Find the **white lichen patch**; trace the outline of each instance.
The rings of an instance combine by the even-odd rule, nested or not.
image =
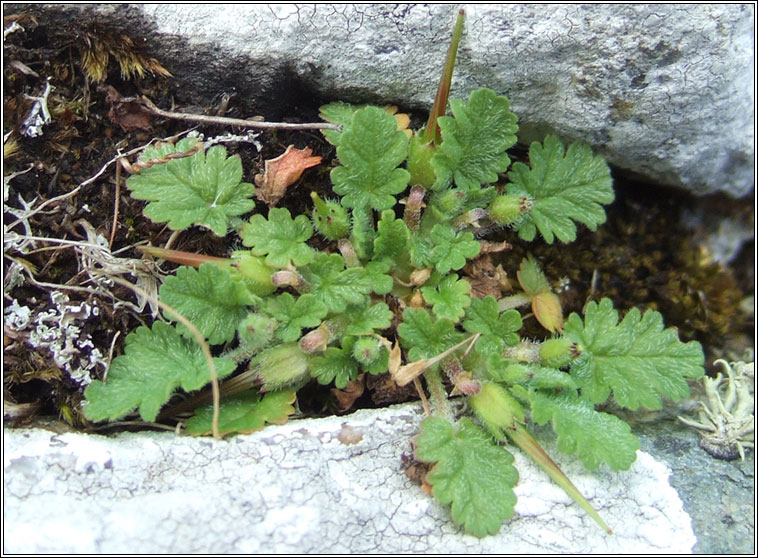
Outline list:
[[[701,447],[714,457],[730,460],[739,457],[743,460],[745,447],[754,447],[754,362],[728,362],[722,359],[714,362],[722,366],[726,374],[726,378],[719,372],[715,378],[704,376],[702,380],[705,391],[704,400],[699,402],[698,420],[678,417],[683,423],[701,430]]]
[[[24,306],[20,306],[16,300],[6,307],[4,319],[5,326],[17,332],[23,332],[27,335],[26,343],[32,347],[50,355],[57,366],[68,373],[73,380],[83,386],[88,385],[97,366],[108,367],[102,353],[95,346],[89,334],[83,331],[84,323],[89,319],[98,317],[100,308],[93,302],[71,302],[67,295],[59,291],[50,292],[52,306],[48,309],[36,311]]]

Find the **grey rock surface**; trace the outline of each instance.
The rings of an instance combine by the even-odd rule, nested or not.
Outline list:
[[[484,85],[508,96],[521,123],[520,140],[526,143],[549,132],[588,142],[616,166],[657,183],[680,186],[698,194],[722,191],[739,198],[754,189],[754,4],[524,5],[466,4],[467,17],[452,89],[454,97],[466,98],[471,91]],[[154,54],[173,72],[177,83],[188,91],[210,96],[234,90],[267,117],[278,116],[275,109],[320,100],[391,103],[426,111],[431,107],[457,8],[453,5],[392,4],[379,5],[323,4],[174,5],[170,4],[118,5],[31,6],[54,26],[67,27],[73,20],[80,29],[93,20],[125,30],[132,36],[145,37]]]
[[[558,453],[549,441],[543,445],[614,530],[614,536],[607,536],[578,506],[521,452],[513,451],[520,476],[516,514],[495,536],[480,539],[462,534],[451,521],[448,510],[430,498],[404,474],[401,456],[406,452],[422,418],[419,404],[406,404],[384,409],[359,411],[349,416],[297,421],[226,441],[178,437],[171,433],[124,433],[111,437],[73,433],[58,434],[44,429],[4,430],[4,551],[8,553],[449,553],[688,553],[695,543],[691,523],[676,492],[668,485],[669,468],[642,451],[630,471],[615,474],[605,469],[589,474],[577,462]]]

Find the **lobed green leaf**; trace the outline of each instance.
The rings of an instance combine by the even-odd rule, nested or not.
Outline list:
[[[532,241],[538,229],[547,243],[551,244],[556,237],[564,243],[576,240],[576,221],[584,224],[593,231],[607,219],[602,204],[610,204],[614,198],[610,169],[602,156],[593,156],[590,146],[580,143],[572,143],[564,154],[563,143],[555,136],[547,136],[542,144],[535,142],[530,145],[529,156],[531,169],[522,163],[516,163],[508,174],[510,182],[507,193],[527,196],[533,198],[533,207],[516,227],[523,240]]]
[[[287,208],[271,208],[268,219],[259,214],[252,216],[247,224],[243,225],[240,233],[243,245],[252,248],[252,253],[259,256],[266,255],[266,264],[275,267],[286,267],[291,262],[296,266],[306,265],[315,259],[316,252],[305,242],[314,234],[310,219],[305,215],[299,215],[293,220]]]
[[[277,320],[278,324],[275,336],[283,342],[290,342],[299,339],[303,328],[317,327],[328,312],[327,306],[311,294],[304,294],[295,299],[290,293],[283,293],[277,296],[267,299],[265,309],[267,313]]]
[[[394,117],[378,107],[369,106],[358,110],[353,117],[350,127],[341,134],[337,154],[342,165],[332,170],[330,175],[333,183],[335,192],[343,196],[342,203],[345,207],[369,207],[380,211],[391,208],[396,204],[395,195],[403,191],[407,186],[410,175],[406,169],[396,168],[406,159],[408,146],[408,137],[397,129],[397,122]]]
[[[611,394],[619,405],[635,410],[641,405],[649,409],[658,409],[662,407],[661,397],[678,400],[690,395],[686,378],[700,378],[704,373],[704,355],[701,345],[693,340],[687,343],[680,342],[675,328],[664,329],[662,317],[659,312],[648,310],[642,316],[637,308],[629,311],[620,322],[610,299],[602,299],[600,303],[590,302],[586,309],[584,323],[579,315],[572,313],[564,328],[564,337],[583,346],[585,353],[571,364],[570,372],[585,397],[594,403],[603,403]]]
[[[150,329],[142,325],[127,336],[124,353],[113,360],[108,372],[107,383],[95,379],[85,390],[86,404],[84,408],[85,416],[92,421],[113,420],[121,418],[137,408],[143,421],[151,422],[155,420],[161,407],[168,401],[178,387],[188,391],[198,390],[210,382],[210,373],[202,348],[193,340],[184,338],[173,326],[157,320]],[[219,379],[234,372],[236,364],[228,359],[213,358]]]
[[[507,310],[501,314],[499,309],[497,300],[492,296],[488,296],[482,299],[473,298],[462,325],[466,331],[473,333],[479,333],[483,335],[477,342],[477,350],[483,354],[493,354],[500,353],[507,346],[516,345],[519,341],[519,337],[516,332],[522,328],[522,321],[520,313],[514,309]]]
[[[448,349],[462,340],[463,336],[460,332],[456,331],[454,322],[446,318],[440,318],[433,321],[428,311],[423,308],[416,309],[408,307],[403,313],[403,322],[398,326],[397,330],[403,345],[408,351],[408,356],[411,361],[415,361],[425,358],[432,358]]]
[[[218,425],[220,435],[224,436],[231,433],[247,434],[263,429],[266,424],[284,424],[295,411],[293,404],[296,398],[295,391],[287,390],[267,393],[262,396],[256,391],[248,390],[222,400],[220,404],[220,412]],[[197,436],[210,434],[212,430],[213,406],[209,405],[195,410],[195,415],[186,422],[186,433]]]
[[[451,274],[443,278],[436,287],[428,286],[420,288],[424,298],[428,304],[432,305],[434,314],[440,318],[448,318],[456,323],[465,313],[467,308],[471,303],[471,285],[466,279],[460,279],[455,275]]]
[[[177,269],[175,275],[166,277],[159,291],[161,300],[173,308],[193,323],[211,344],[220,344],[233,340],[239,322],[248,315],[250,306],[258,303],[261,299],[251,293],[242,279],[235,280],[230,272],[211,263],[204,263],[199,268],[181,267]],[[189,336],[189,331],[179,323],[178,328],[185,336]],[[167,314],[168,319],[176,321],[171,315]]]
[[[177,158],[144,169],[138,174],[132,175],[126,182],[133,198],[149,201],[143,213],[154,222],[167,223],[172,230],[182,230],[194,225],[205,226],[218,236],[226,235],[230,219],[249,212],[254,208],[254,188],[252,184],[241,182],[243,174],[239,156],[226,157],[226,149],[222,146],[213,146],[206,152],[201,148],[192,156]],[[175,144],[165,143],[145,149],[139,161],[155,160],[178,153],[186,153],[196,145],[197,139],[185,138]]]
[[[636,459],[636,453],[640,446],[639,441],[632,433],[629,425],[613,415],[596,411],[591,403],[570,392],[552,394],[533,391],[531,399],[531,415],[533,420],[539,424],[551,423],[558,436],[558,447],[560,451],[569,454],[577,453],[584,465],[590,470],[595,470],[603,461],[613,470],[627,470]]]
[[[450,225],[438,224],[432,228],[430,235],[434,245],[429,258],[434,264],[436,270],[443,274],[447,273],[452,270],[458,270],[464,267],[467,260],[477,256],[481,248],[480,243],[474,239],[474,235],[470,232],[464,231],[455,231]]]
[[[450,105],[455,118],[444,116],[438,119],[442,134],[442,142],[431,161],[437,177],[433,189],[440,190],[447,187],[454,181],[457,186],[464,190],[476,190],[484,183],[495,183],[498,179],[497,173],[505,172],[511,163],[506,151],[516,143],[517,117],[509,110],[510,106],[506,97],[498,95],[490,89],[482,88],[471,93],[468,104],[458,100],[451,100]]]
[[[432,487],[433,495],[442,503],[451,505],[451,513],[455,523],[464,527],[467,533],[480,537],[497,533],[504,521],[513,515],[516,497],[512,489],[518,482],[518,472],[513,466],[513,456],[502,447],[493,444],[491,437],[468,418],[461,419],[457,426],[440,417],[429,417],[422,422],[420,432],[415,441],[415,457],[421,462],[436,463],[425,479]]]

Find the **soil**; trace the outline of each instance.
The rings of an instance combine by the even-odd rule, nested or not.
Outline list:
[[[161,75],[161,65],[122,41],[123,50],[132,49],[147,66],[144,75],[128,74],[112,55],[99,80],[90,60],[97,36],[54,37],[28,16],[5,16],[4,29],[14,20],[25,29],[9,35],[4,43],[3,101],[5,202],[4,227],[4,313],[12,305],[31,308],[34,313],[58,311],[53,293],[64,292],[70,305],[83,304],[99,308],[99,314],[78,320],[79,338],[92,340],[89,349],[76,347],[72,367],[88,362],[96,349],[104,360],[122,353],[125,336],[140,325],[153,322],[149,304],[141,312],[120,302],[135,303],[134,294],[120,286],[96,290],[71,246],[37,240],[21,252],[8,233],[74,241],[92,240],[92,232],[110,239],[116,202],[116,156],[160,138],[171,138],[188,132],[187,122],[148,116],[123,99],[143,94],[162,109],[246,119],[255,115],[243,100],[220,90],[212,103],[193,98],[192,91],[174,89],[172,77]],[[740,308],[740,301],[754,290],[754,244],[748,243],[728,269],[711,263],[701,253],[695,233],[679,225],[681,212],[702,206],[745,221],[753,218],[750,205],[716,196],[701,200],[640,183],[615,172],[616,201],[608,210],[608,223],[595,234],[585,230],[570,247],[533,242],[528,249],[546,264],[544,269],[552,282],[567,278],[562,298],[565,313],[580,310],[592,287],[596,297],[612,296],[620,309],[653,306],[662,311],[668,325],[678,326],[683,339],[697,339],[705,344],[709,357],[722,355],[732,346],[752,346],[753,314]],[[5,417],[15,424],[25,424],[50,415],[80,430],[92,427],[80,412],[84,386],[53,358],[52,352],[33,345],[31,328],[16,328],[4,321],[4,387]],[[331,195],[329,175],[337,154],[319,131],[276,131],[259,133],[260,152],[250,142],[224,143],[228,153],[240,155],[246,183],[263,171],[264,161],[280,156],[289,145],[311,148],[324,162],[308,171],[277,205],[288,208],[293,215],[311,211],[310,191]],[[340,393],[314,382],[299,392],[300,411],[313,415],[346,411],[361,407],[385,405],[416,397],[411,389],[399,389],[386,379],[370,377]],[[173,231],[142,216],[144,202],[132,199],[122,183],[112,253],[121,258],[141,260],[136,243],[165,246]],[[234,233],[222,239],[197,226],[179,234],[171,248],[226,258],[240,244]],[[48,81],[53,88],[46,101],[51,117],[36,138],[23,130]],[[319,99],[306,96],[293,101],[287,112],[290,122],[318,122]],[[495,256],[512,278],[526,250],[519,248]],[[246,131],[217,125],[197,125],[195,129],[207,138]],[[520,246],[516,237],[508,231],[494,231],[485,239]],[[20,212],[41,206],[49,200],[55,200],[16,225]],[[23,266],[24,281],[17,285],[10,270]],[[92,367],[91,378],[102,378],[106,366]],[[412,114],[412,127],[419,124],[423,115]],[[533,322],[525,321],[532,335],[538,335]],[[162,263],[164,273],[176,267]],[[525,158],[523,150],[514,157]]]

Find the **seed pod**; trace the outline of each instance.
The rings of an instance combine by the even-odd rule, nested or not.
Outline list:
[[[515,429],[516,421],[523,422],[525,417],[523,409],[519,402],[509,393],[507,389],[498,384],[489,382],[482,385],[480,390],[477,394],[470,396],[468,400],[472,409],[476,415],[493,435],[500,439],[504,437],[503,429]]]
[[[314,203],[313,222],[316,230],[326,238],[330,240],[339,240],[348,236],[350,232],[350,218],[346,209],[336,202],[330,201],[325,202],[320,198],[316,192],[311,192],[311,197]]]
[[[377,339],[363,335],[356,340],[352,350],[352,354],[355,359],[364,366],[368,366],[374,363],[381,355],[382,347]]]
[[[540,363],[544,366],[555,368],[560,368],[569,364],[583,353],[583,347],[579,344],[562,337],[561,338],[551,339],[542,343],[539,350]]]
[[[257,351],[261,349],[271,342],[277,325],[275,319],[259,314],[249,314],[240,324],[237,329],[240,341],[246,348]]]
[[[297,343],[286,343],[275,346],[264,351],[251,360],[250,367],[256,369],[258,378],[262,383],[262,391],[276,391],[288,387],[298,388],[308,377],[309,360],[307,355],[303,352]]]
[[[492,221],[501,225],[514,225],[519,223],[524,215],[533,208],[533,199],[529,197],[525,196],[511,194],[509,195],[502,195],[495,198],[489,208],[489,213]]]
[[[274,292],[276,288],[272,281],[272,276],[275,270],[268,266],[265,262],[263,257],[254,256],[248,252],[244,251],[240,251],[233,254],[233,265],[239,272],[245,280],[246,284],[251,292],[259,296],[266,296]]]

